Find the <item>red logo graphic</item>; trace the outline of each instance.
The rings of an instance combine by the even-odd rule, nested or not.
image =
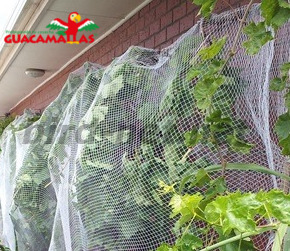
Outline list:
[[[83,35],[79,42],[76,39],[77,32],[80,31],[86,30],[87,31],[91,31],[96,29],[99,28],[92,20],[88,19],[87,18],[82,21],[81,22],[81,17],[77,12],[73,12],[69,14],[67,23],[62,20],[58,18],[54,19],[46,28],[48,28],[51,30],[60,30],[56,33],[60,35],[65,35],[66,33],[67,39],[67,43],[73,44],[74,43],[79,44],[77,43],[83,42],[85,42],[81,40],[85,40],[87,39]],[[73,40],[70,40],[70,39],[72,35]]]
[[[82,35],[78,42],[77,39],[77,33],[80,31],[91,31],[99,28],[93,21],[87,18],[81,21],[81,17],[77,12],[73,12],[69,14],[67,23],[62,20],[58,18],[54,19],[50,24],[45,27],[50,29],[47,31],[5,31],[11,34],[5,36],[4,39],[5,43],[66,43],[73,44],[86,43],[90,43],[94,42],[94,33],[88,36]],[[54,30],[57,30],[56,34],[60,35],[59,37],[54,35],[50,35],[51,33],[53,34]],[[46,38],[41,34],[47,34]]]

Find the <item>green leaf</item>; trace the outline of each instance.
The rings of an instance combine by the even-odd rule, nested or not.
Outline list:
[[[180,251],[184,251],[195,250],[203,246],[203,243],[201,239],[197,237],[190,233],[185,233],[181,238],[176,241],[176,247],[180,249]]]
[[[286,155],[290,156],[290,133],[289,136],[286,138],[282,140],[281,139],[279,143],[282,148],[282,154],[285,155]]]
[[[223,60],[212,59],[209,63],[210,64],[197,64],[192,66],[188,73],[187,78],[189,81],[200,75],[203,75],[203,77],[210,77],[220,71],[224,65],[225,61]]]
[[[240,192],[236,192],[225,196],[218,196],[215,201],[211,202],[206,206],[205,211],[205,216],[208,221],[212,224],[220,226],[222,229],[225,235],[231,234],[232,230],[237,230],[241,233],[250,232],[256,232],[256,225],[254,219],[254,217],[256,214],[255,210],[262,204],[255,200],[255,194],[241,194]],[[253,211],[251,214],[251,210]]]
[[[243,45],[246,49],[247,54],[253,55],[259,52],[260,48],[264,45],[269,41],[273,39],[271,32],[266,30],[265,23],[263,22],[258,23],[257,25],[253,22],[252,22],[244,28],[244,33],[248,36],[248,40],[247,41],[243,43]]]
[[[222,114],[221,110],[214,110],[216,111],[212,111],[205,119],[205,122],[210,123],[208,124],[213,123],[220,122],[222,119]],[[231,123],[231,120],[228,118],[226,118],[224,122],[227,123]]]
[[[261,9],[262,15],[265,19],[267,25],[270,25],[271,23],[272,18],[276,15],[279,10],[279,4],[277,0],[262,0],[261,5]]]
[[[288,63],[284,63],[281,67],[281,69],[280,67],[281,71],[282,77],[284,77],[288,78],[289,76],[290,66],[290,62],[286,62]]]
[[[203,198],[203,196],[198,193],[192,195],[186,194],[182,196],[182,195],[175,194],[171,199],[169,204],[172,208],[172,212],[171,217],[172,218],[179,214],[183,215],[182,216],[186,215],[190,215],[190,217],[195,217],[195,215],[194,214],[196,209],[197,209],[200,202]]]
[[[251,150],[254,145],[243,141],[237,138],[235,134],[233,135],[227,135],[227,141],[229,145],[233,151],[238,152],[245,154],[249,154]]]
[[[207,190],[205,194],[207,200],[210,199],[214,198],[215,196],[219,194],[223,194],[227,189],[226,183],[224,178],[222,177],[220,177],[210,182],[210,186]]]
[[[287,224],[280,224],[275,234],[275,237],[274,242],[272,247],[272,251],[283,251],[282,247],[284,236],[286,235],[288,226]]]
[[[202,70],[200,66],[201,65],[197,65],[196,67],[196,65],[192,67],[187,74],[187,80],[189,80],[189,81],[195,78],[201,74],[202,74],[203,71]]]
[[[279,6],[281,7],[290,9],[290,4],[288,0],[278,0]]]
[[[271,80],[270,86],[270,90],[275,91],[283,91],[286,86],[286,82],[284,81],[280,78],[275,78]]]
[[[290,196],[288,193],[287,195],[282,192],[284,191],[276,190],[272,190],[269,192],[259,192],[257,196],[260,201],[264,204],[267,209],[267,213],[271,214],[268,216],[273,217],[274,217],[281,222],[290,225]]]
[[[156,251],[171,251],[171,247],[167,244],[163,244],[157,248]]]
[[[213,132],[222,132],[228,129],[229,128],[227,127],[232,125],[232,121],[231,118],[227,117],[223,117],[222,114],[221,110],[214,110],[210,115],[206,117],[205,121],[210,124],[210,130]]]
[[[171,247],[171,246],[167,244],[163,244],[157,248],[156,251],[181,251],[175,246]]]
[[[107,140],[113,144],[119,144],[126,143],[129,139],[130,134],[130,130],[122,130],[124,131],[119,131],[110,133],[106,133],[104,136]]]
[[[105,85],[104,85],[102,93],[103,98],[115,97],[118,93],[124,86],[123,79],[123,75],[120,75],[117,77],[111,82]]]
[[[286,93],[284,97],[285,101],[285,105],[288,109],[289,112],[290,110],[290,91]]]
[[[0,137],[6,128],[7,127],[14,121],[15,117],[13,116],[10,116],[6,117],[2,119],[0,119]]]
[[[222,49],[224,46],[227,40],[227,38],[225,37],[222,38],[217,40],[213,40],[212,44],[209,46],[201,49],[198,53],[199,57],[200,55],[203,61],[204,60],[212,59],[219,54]]]
[[[202,16],[207,18],[208,17],[210,16],[214,8],[217,1],[218,0],[192,0],[194,4],[199,5],[197,6],[201,6],[199,13],[200,14],[202,14]]]
[[[92,112],[94,120],[94,122],[98,124],[99,123],[105,120],[105,118],[108,112],[108,107],[106,106],[98,106],[94,107],[94,108]]]
[[[194,181],[190,184],[190,187],[192,187],[196,186],[201,187],[205,185],[205,184],[210,182],[211,179],[207,172],[203,169],[201,169],[196,173]]]
[[[290,13],[290,9],[282,8],[280,8],[278,12],[273,18],[271,21],[271,24],[274,28],[278,29],[280,27],[289,20]]]
[[[205,213],[206,220],[211,224],[213,225],[217,225],[221,224],[220,226],[222,227],[222,222],[220,221],[223,216],[226,212],[228,207],[228,201],[226,197],[218,197],[216,200],[210,203],[206,206]]]
[[[286,22],[288,21],[289,17],[290,10],[289,8],[289,4],[286,4],[284,1],[280,0],[262,0],[261,7],[262,16],[265,18],[265,21],[267,25],[272,25],[276,28],[278,28]]]
[[[186,176],[183,178],[182,179],[179,186],[179,193],[182,193],[182,191],[187,183],[193,178],[193,175],[189,175],[187,176]]]
[[[212,99],[214,95],[218,89],[224,82],[224,78],[221,76],[222,77],[214,78],[205,78],[199,81],[198,82],[195,87],[193,93],[195,98],[197,102],[197,107],[202,110],[206,110],[211,105]]]
[[[188,148],[192,148],[198,144],[202,137],[203,136],[199,133],[197,129],[193,128],[192,130],[187,132],[184,134],[185,140],[185,144]]]
[[[287,138],[290,134],[290,114],[288,113],[284,113],[286,114],[281,115],[278,119],[275,126],[275,131],[277,134],[280,141]]]
[[[166,144],[164,147],[164,153],[165,161],[168,167],[168,174],[170,181],[173,181],[177,179],[178,177],[177,167],[176,163],[182,158],[182,153],[186,151],[186,147],[182,143],[180,144]]]
[[[172,213],[171,218],[172,218],[179,214],[183,208],[182,196],[177,194],[175,194],[171,199],[169,204],[172,208]]]

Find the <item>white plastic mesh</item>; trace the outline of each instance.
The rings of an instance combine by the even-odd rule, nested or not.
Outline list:
[[[66,250],[70,250],[72,245],[71,232],[75,235],[80,233],[79,224],[75,224],[75,221],[78,221],[78,213],[69,213],[69,208],[73,206],[74,201],[69,199],[69,183],[74,174],[75,168],[75,159],[77,152],[78,144],[82,143],[81,134],[82,128],[78,127],[81,119],[86,113],[95,97],[97,91],[102,78],[103,71],[101,67],[96,65],[86,72],[86,76],[82,85],[76,92],[63,115],[56,129],[55,138],[48,157],[48,168],[49,168],[52,180],[52,184],[56,192],[58,200],[54,222],[52,238],[50,246],[50,249],[56,250],[60,247],[66,248]]]
[[[5,240],[7,245],[13,250],[15,249],[15,238],[13,228],[13,224],[10,217],[9,212],[10,208],[9,207],[13,202],[13,191],[15,187],[16,169],[16,160],[18,156],[16,149],[16,138],[15,134],[19,131],[23,130],[32,124],[36,115],[34,111],[29,110],[25,110],[23,115],[16,117],[14,121],[6,128],[2,135],[0,143],[1,154],[0,155],[0,175],[1,179],[0,186],[0,194],[1,216],[1,220],[2,228],[0,229],[1,233],[1,240]]]
[[[10,217],[13,223],[13,228],[8,231],[15,234],[18,246],[18,250],[48,250],[54,218],[56,202],[55,190],[49,185],[50,181],[50,177],[47,160],[50,149],[55,136],[55,130],[62,117],[63,114],[76,91],[83,83],[88,64],[85,67],[73,73],[71,73],[63,89],[55,101],[47,107],[38,121],[26,129],[16,133],[16,147],[17,157],[13,191],[13,201],[8,205]]]
[[[187,150],[184,144],[184,133],[194,127],[200,126],[204,118],[196,106],[192,91],[195,86],[195,81],[188,81],[187,75],[198,52],[204,45],[209,45],[214,38],[228,37],[226,47],[219,57],[225,58],[240,24],[237,16],[242,17],[245,9],[241,8],[234,13],[228,12],[214,16],[209,20],[202,20],[172,45],[160,52],[139,47],[132,47],[123,55],[115,60],[104,69],[96,65],[87,64],[77,72],[71,74],[61,94],[44,112],[39,121],[27,129],[16,134],[16,148],[17,156],[16,167],[12,166],[6,167],[14,172],[12,199],[9,205],[4,203],[4,207],[8,209],[13,224],[9,225],[12,235],[3,237],[6,244],[13,249],[15,245],[14,230],[20,250],[107,250],[112,251],[153,250],[163,242],[171,243],[175,240],[172,230],[173,222],[169,217],[168,197],[160,196],[157,191],[159,179],[169,183],[177,182],[184,176],[199,168],[220,162],[218,155],[209,145],[197,145],[190,154],[186,163],[179,162]],[[224,145],[220,148],[227,162],[255,163],[288,174],[286,160],[282,155],[272,128],[278,115],[285,111],[282,94],[269,92],[269,80],[279,75],[279,65],[289,60],[289,35],[290,27],[288,23],[279,30],[275,40],[265,45],[256,56],[247,56],[241,46],[242,42],[247,38],[243,35],[238,42],[239,51],[229,63],[226,84],[221,87],[213,98],[214,106],[235,119],[234,128],[244,129],[244,137],[255,146],[249,155],[244,155],[233,152]],[[262,189],[267,190],[278,187],[285,190],[289,190],[289,184],[283,182],[278,178],[254,172],[226,171],[226,179],[230,190],[255,191]],[[264,234],[255,239],[255,243],[262,251],[271,247],[271,234]],[[255,5],[250,12],[247,22],[260,20],[259,6]],[[29,134],[33,134],[33,127],[42,130],[33,142],[23,144]]]

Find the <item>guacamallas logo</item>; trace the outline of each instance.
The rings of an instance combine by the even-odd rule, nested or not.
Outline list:
[[[99,28],[93,21],[87,18],[81,21],[81,16],[76,12],[71,12],[68,17],[68,23],[58,18],[52,20],[50,24],[45,27],[49,29],[49,31],[5,31],[9,34],[4,37],[5,43],[66,43],[73,44],[86,43],[90,43],[94,42],[94,34],[88,35],[89,36],[82,35],[78,41],[77,38],[77,33],[80,31],[92,31]],[[57,31],[58,36],[54,35],[54,31]]]

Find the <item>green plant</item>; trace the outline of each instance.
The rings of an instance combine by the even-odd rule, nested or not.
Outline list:
[[[277,245],[282,244],[282,240],[285,234],[285,227],[290,224],[290,195],[285,195],[282,191],[276,190],[272,190],[268,192],[262,191],[255,193],[243,193],[239,191],[232,193],[228,192],[226,187],[225,180],[221,177],[214,179],[203,169],[200,169],[192,178],[188,187],[180,192],[175,191],[174,186],[169,186],[162,182],[160,184],[161,192],[164,194],[172,193],[172,197],[169,203],[172,209],[171,218],[179,216],[174,227],[175,234],[179,236],[173,248],[166,244],[159,247],[157,251],[178,250],[199,250],[203,247],[206,247],[201,250],[214,250],[219,247],[222,250],[256,250],[254,245],[248,237],[254,236],[270,230],[279,230],[280,237],[277,241]],[[203,223],[203,227],[198,229],[199,235],[206,238],[201,239],[193,234],[192,229],[196,230],[196,222]],[[201,192],[191,194],[187,193],[189,187],[199,187],[203,188]],[[215,239],[214,235],[218,235],[218,241],[214,243]]]
[[[10,123],[14,121],[15,117],[16,116],[10,115],[4,118],[0,119],[0,138],[6,128]]]
[[[7,209],[10,206],[13,199],[12,189],[10,189],[13,185],[15,177],[16,169],[16,160],[19,152],[17,150],[16,143],[17,133],[22,130],[25,129],[39,119],[39,115],[37,115],[33,112],[29,110],[25,110],[23,115],[16,117],[10,124],[6,129],[2,135],[1,143],[1,147],[3,150],[0,157],[2,178],[5,179],[6,185],[0,188],[4,190],[2,194],[5,194],[5,197],[1,198],[1,203],[4,208],[2,212],[3,218],[7,218],[9,213]],[[10,225],[8,223],[8,227],[4,225],[5,231],[9,230],[13,231],[13,229],[9,229]],[[17,247],[17,239],[16,242],[16,250],[18,250]]]
[[[290,81],[289,75],[290,67],[290,62],[283,64],[280,69],[281,69],[281,77],[279,78],[274,78],[271,82],[270,89],[274,91],[282,91],[286,94],[284,94],[285,104],[286,108],[288,111],[280,116],[279,117],[276,124],[275,129],[276,133],[277,133],[280,145],[283,148],[282,153],[285,155],[290,155],[290,85],[289,87]]]
[[[71,142],[71,134],[64,132],[56,133],[55,126],[69,120],[76,127],[73,115],[61,120],[64,111],[77,88],[83,80],[79,78],[70,79],[72,86],[66,85],[62,96],[45,111],[39,122],[45,129],[36,144],[30,145],[17,177],[16,188],[13,195],[14,202],[11,215],[19,242],[20,249],[49,249],[53,220],[56,227],[54,242],[58,237],[62,246],[63,241],[61,232],[71,226],[70,236],[75,249],[84,249],[83,244],[89,250],[118,250],[124,247],[133,251],[141,246],[145,250],[156,248],[156,240],[162,242],[172,235],[171,226],[176,222],[173,230],[177,239],[175,245],[164,244],[157,250],[190,250],[194,249],[211,250],[218,248],[222,250],[254,250],[254,245],[250,238],[266,231],[278,230],[274,247],[280,248],[283,237],[288,236],[285,229],[289,222],[289,196],[277,190],[254,193],[230,192],[226,185],[226,170],[259,172],[290,181],[289,176],[251,163],[228,163],[224,149],[230,154],[249,155],[256,142],[248,136],[249,129],[245,122],[236,115],[233,106],[248,84],[239,77],[241,69],[228,64],[239,48],[237,43],[242,32],[252,1],[245,11],[231,48],[227,49],[228,38],[213,39],[206,47],[207,41],[201,35],[185,38],[173,54],[164,56],[161,61],[168,56],[168,68],[151,71],[157,62],[155,52],[134,48],[125,54],[126,61],[118,59],[96,80],[94,75],[87,79],[99,90],[91,92],[96,95],[93,103],[83,95],[88,111],[80,126],[89,125],[89,130],[82,133],[87,136],[76,160],[71,155],[78,146]],[[286,1],[275,2],[264,0],[263,11],[269,20],[258,24],[249,24],[243,31],[250,38],[244,45],[248,53],[253,54],[273,36],[265,25],[271,25],[275,29],[285,21]],[[279,119],[276,128],[283,151],[286,155],[289,139],[288,114]],[[54,221],[56,203],[53,188],[57,191],[62,184],[65,196],[60,196],[59,205],[65,204],[62,212],[70,212],[60,221]],[[276,91],[287,90],[287,65],[282,67],[281,78],[273,80],[272,86]],[[209,16],[217,0],[195,0],[201,7],[201,14]],[[202,147],[203,157],[197,159],[192,156],[197,145]],[[84,103],[74,96],[79,110]],[[83,110],[75,112],[77,118],[82,117]],[[50,141],[59,136],[53,147]],[[219,156],[219,164],[211,155]],[[171,221],[168,203],[172,206]],[[286,93],[286,104],[290,97]],[[195,50],[200,50],[194,58]],[[172,76],[168,71],[176,71]],[[154,238],[148,238],[154,232]],[[273,12],[268,10],[273,5]]]
[[[0,250],[3,251],[9,251],[10,249],[0,244]]]
[[[29,139],[25,144],[28,144],[24,158],[17,164],[18,171],[13,179],[15,185],[13,188],[13,198],[9,213],[15,229],[15,233],[19,248],[25,250],[30,249],[47,250],[50,242],[56,205],[55,191],[51,185],[50,174],[48,167],[48,156],[54,137],[56,128],[65,108],[67,107],[76,91],[83,82],[82,76],[77,74],[73,74],[68,78],[67,82],[58,98],[45,110],[37,122],[35,123],[24,132]],[[35,133],[33,138],[33,129]]]
[[[249,237],[254,236],[266,231],[276,230],[276,238],[272,250],[280,250],[287,227],[290,223],[290,196],[278,190],[272,190],[268,192],[261,191],[257,193],[228,192],[224,179],[226,170],[234,168],[241,170],[253,167],[257,171],[267,171],[262,167],[239,163],[228,163],[222,153],[221,147],[226,147],[230,150],[244,154],[249,154],[254,142],[250,143],[243,137],[245,128],[241,126],[236,127],[237,123],[231,113],[232,102],[225,103],[228,109],[221,111],[216,103],[219,99],[219,92],[230,82],[227,78],[227,68],[230,61],[237,53],[238,41],[243,31],[249,38],[243,44],[247,53],[252,55],[257,53],[263,45],[274,38],[269,30],[269,26],[276,30],[289,20],[290,4],[283,1],[262,0],[261,10],[264,21],[257,23],[244,24],[253,1],[249,3],[240,22],[240,26],[230,48],[226,53],[224,48],[228,37],[213,40],[211,44],[200,49],[197,56],[193,60],[193,65],[188,74],[188,79],[193,80],[195,84],[193,94],[197,107],[204,117],[204,123],[198,127],[194,127],[189,131],[185,133],[185,144],[188,148],[181,160],[184,164],[187,160],[189,155],[197,144],[205,144],[211,146],[219,155],[220,165],[208,167],[183,178],[180,182],[179,192],[175,192],[174,185],[167,185],[162,180],[160,184],[164,193],[172,193],[173,195],[170,201],[172,212],[171,217],[180,216],[174,227],[175,234],[178,238],[173,246],[166,244],[161,245],[157,250],[162,251],[205,250],[213,250],[218,248],[222,250],[256,250]],[[290,120],[289,112],[290,108],[289,74],[290,64],[286,62],[281,68],[281,77],[273,79],[271,83],[271,90],[280,91],[286,90],[285,99],[287,112],[279,117],[275,129],[277,133],[283,154],[290,155],[290,130],[289,126]],[[204,17],[209,17],[215,6],[217,0],[193,0],[194,4],[201,5],[200,12]],[[207,171],[222,170],[222,175],[214,180]],[[193,235],[190,228],[200,231],[200,236],[206,236],[205,240]],[[191,189],[201,187],[203,192],[190,194]],[[227,56],[222,60],[219,54],[223,51]],[[282,178],[289,180],[289,176],[278,174]],[[198,222],[203,222],[203,227],[197,227]],[[218,241],[216,242],[214,235],[218,235]],[[209,241],[208,235],[213,236]]]
[[[118,65],[114,65],[107,74],[107,83],[103,86],[103,90],[95,107],[91,110],[83,123],[89,125],[89,131],[92,135],[88,134],[86,142],[82,149],[81,155],[79,160],[82,168],[78,170],[74,195],[78,202],[76,206],[80,212],[84,226],[87,230],[89,248],[104,248],[108,250],[114,249],[117,243],[130,243],[138,234],[140,242],[146,242],[146,233],[152,228],[157,229],[162,227],[169,211],[165,206],[163,214],[152,214],[157,210],[162,210],[160,206],[163,202],[157,198],[158,179],[164,178],[168,168],[159,157],[154,154],[152,147],[156,139],[152,137],[152,142],[145,142],[141,135],[145,133],[142,128],[153,130],[157,129],[148,121],[148,116],[156,111],[156,107],[148,102],[142,102],[138,96],[142,92],[151,88],[148,79],[148,69],[141,69],[137,70],[128,63]],[[129,152],[125,155],[125,149],[130,145],[136,145],[136,152]],[[136,120],[140,122],[140,128],[133,128]],[[153,165],[158,165],[160,169],[152,172]],[[138,139],[137,145],[133,142],[134,138],[133,131]],[[123,156],[121,163],[117,161],[119,156]],[[152,244],[147,241],[146,245],[153,248]],[[147,185],[153,189],[146,190]],[[139,172],[135,166],[140,166]],[[146,101],[146,96],[142,97]],[[102,205],[97,207],[93,205]]]

